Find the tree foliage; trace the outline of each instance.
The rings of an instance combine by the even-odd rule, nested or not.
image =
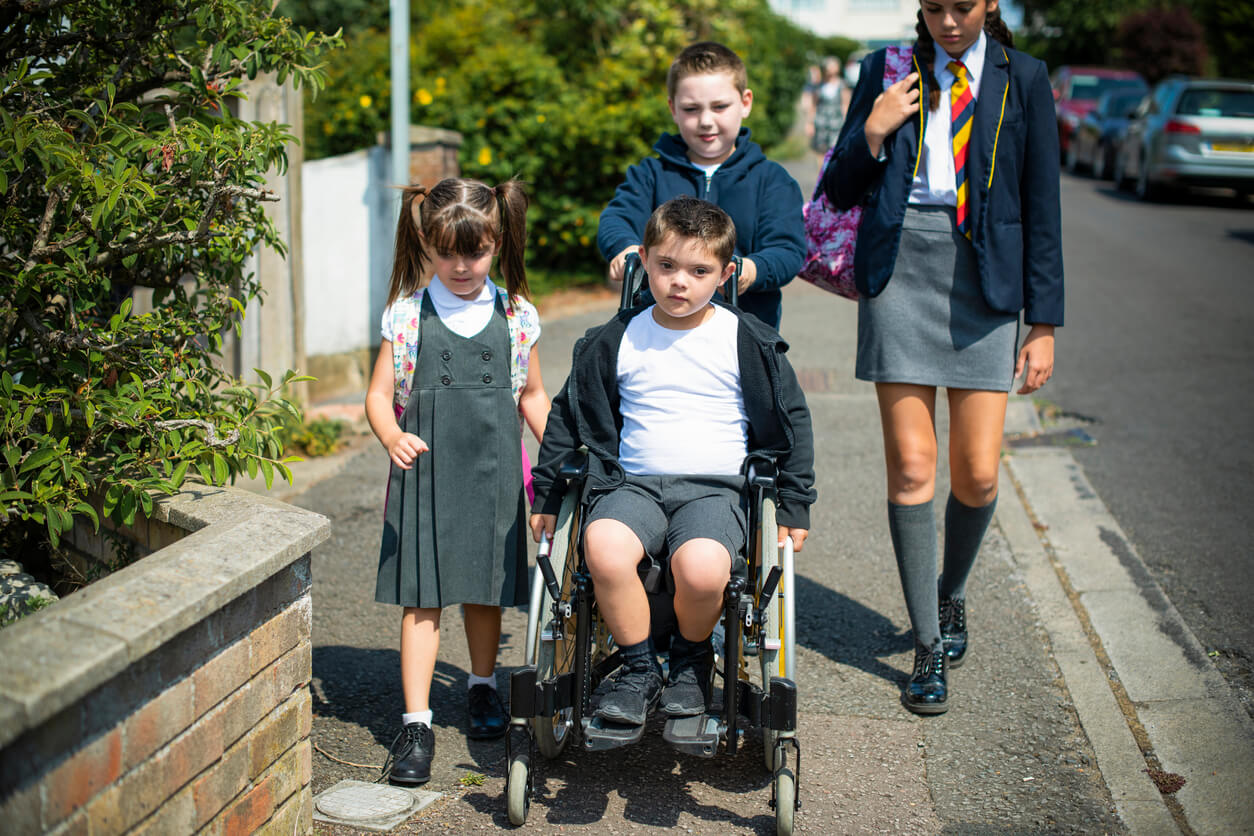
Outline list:
[[[1177,7],[1172,9],[1152,9],[1126,16],[1120,24],[1115,39],[1122,65],[1137,71],[1152,85],[1173,74],[1199,75],[1204,72],[1206,63],[1206,48],[1203,30],[1185,7]]]
[[[602,270],[594,243],[598,215],[631,164],[648,155],[661,132],[675,129],[666,106],[665,77],[672,58],[693,40],[712,39],[726,43],[745,60],[756,101],[748,124],[756,141],[768,147],[786,136],[817,39],[770,11],[764,0],[524,0],[514,5],[487,0],[450,0],[435,7],[424,5],[421,18],[410,25],[411,122],[455,130],[464,136],[459,159],[463,174],[495,182],[517,175],[530,183],[533,196],[529,262],[548,268]],[[306,104],[307,153],[311,158],[347,152],[375,144],[377,134],[391,129],[388,32],[367,29],[348,36],[350,47],[331,57],[326,94]]]
[[[104,513],[121,524],[151,510],[153,493],[174,492],[191,472],[216,485],[242,472],[289,476],[275,432],[279,411],[296,409],[279,395],[293,374],[274,380],[259,370],[260,386],[245,386],[216,365],[228,329],[238,328],[246,305],[259,291],[248,258],[260,246],[284,248],[261,204],[275,197],[264,188],[264,172],[286,167],[287,126],[246,122],[231,114],[245,80],[266,73],[316,88],[326,78],[318,57],[339,38],[294,29],[287,20],[271,16],[268,0],[47,0],[3,4],[0,47],[0,272],[5,290],[0,306],[0,535],[10,548],[35,525],[55,546],[77,514],[99,522],[91,497],[101,496]],[[132,301],[135,288],[152,289],[152,311],[139,314]]]

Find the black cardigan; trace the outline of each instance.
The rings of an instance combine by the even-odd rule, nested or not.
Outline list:
[[[648,310],[645,306],[619,312],[610,322],[589,330],[574,346],[570,376],[553,402],[533,475],[536,497],[533,507],[537,513],[557,514],[561,494],[552,490],[559,466],[569,453],[585,445],[589,452],[589,489],[609,488],[622,483],[623,473],[618,457],[622,421],[617,380],[618,352],[628,321]],[[788,345],[774,329],[733,308],[727,308],[738,316],[737,344],[744,404],[749,423],[748,452],[769,454],[777,463],[778,524],[809,529],[809,507],[815,500],[811,417],[793,369],[785,356]]]

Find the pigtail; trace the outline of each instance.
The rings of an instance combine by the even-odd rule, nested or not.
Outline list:
[[[402,202],[395,239],[395,250],[386,306],[391,306],[397,299],[412,294],[420,287],[427,258],[419,231],[421,224],[420,209],[428,190],[421,185],[402,187]]]
[[[939,84],[934,72],[935,50],[935,43],[926,25],[921,8],[917,15],[916,31],[917,35],[913,50],[921,71],[925,74],[926,84],[928,91],[928,108],[930,112],[936,111],[940,102],[940,93]]]
[[[492,190],[497,200],[500,222],[500,239],[499,262],[507,291],[511,298],[518,297],[529,299],[529,290],[525,269],[526,215],[529,200],[524,187],[520,181],[512,179],[497,186]]]
[[[1007,47],[1013,48],[1014,44],[1013,35],[1002,19],[999,8],[987,13],[984,25],[984,31],[989,37]]]

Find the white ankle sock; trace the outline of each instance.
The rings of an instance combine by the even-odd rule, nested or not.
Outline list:
[[[402,720],[403,725],[408,725],[414,723],[420,723],[430,728],[433,718],[433,710],[427,710],[425,711],[403,713]]]
[[[479,677],[472,673],[469,674],[467,686],[468,690],[479,684],[487,685],[496,691],[497,687],[495,672],[487,677]]]

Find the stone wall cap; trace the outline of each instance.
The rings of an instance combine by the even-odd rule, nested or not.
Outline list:
[[[152,518],[189,531],[183,538],[0,631],[0,748],[88,693],[125,668],[307,554],[331,535],[330,522],[325,516],[238,489],[191,485],[177,495],[156,499]]]
[[[455,148],[460,146],[464,140],[461,133],[446,129],[417,125],[410,125],[409,132],[409,141],[411,146],[436,145],[447,145]],[[382,131],[377,134],[377,144],[387,147],[391,147],[391,131]]]

